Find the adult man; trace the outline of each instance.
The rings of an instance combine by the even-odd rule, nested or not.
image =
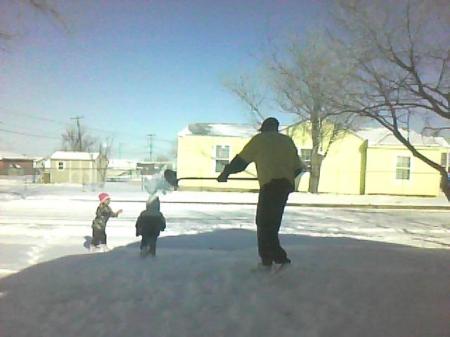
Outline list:
[[[271,268],[272,264],[287,264],[291,262],[279,241],[278,234],[285,206],[289,195],[294,189],[295,177],[304,170],[305,166],[298,156],[297,150],[291,138],[278,132],[279,123],[277,119],[270,117],[265,120],[259,129],[260,133],[254,136],[224,169],[216,180],[220,182],[226,182],[229,175],[243,171],[251,162],[255,162],[260,188],[256,216],[258,247],[258,252],[261,259],[261,266]]]

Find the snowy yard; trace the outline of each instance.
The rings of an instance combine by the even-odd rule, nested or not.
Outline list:
[[[76,200],[59,197],[48,200],[36,198],[0,202],[0,285],[0,337],[37,336],[96,336],[175,336],[214,336],[397,337],[450,337],[450,223],[447,211],[385,210],[287,207],[280,238],[294,264],[276,275],[253,271],[257,261],[253,205],[214,205],[162,203],[162,211],[167,216],[168,228],[158,242],[157,257],[143,259],[138,256],[138,241],[134,234],[134,221],[145,204],[136,202],[112,201],[113,209],[124,208],[123,217],[110,220],[107,226],[109,253],[90,254],[84,246],[90,233],[90,224],[97,202]]]

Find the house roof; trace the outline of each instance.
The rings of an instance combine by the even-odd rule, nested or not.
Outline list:
[[[369,146],[384,145],[402,145],[398,139],[386,128],[370,128],[366,129],[363,129],[355,132],[361,138],[368,140]],[[402,129],[401,132],[404,137],[409,139],[412,145],[419,146],[423,146],[450,147],[450,144],[442,137],[425,136],[420,134],[413,130],[409,130],[409,136],[407,130]]]
[[[82,152],[58,151],[55,151],[57,152],[54,152],[50,158],[50,159],[59,160],[95,160],[99,157],[99,153],[95,152],[96,153]]]
[[[195,124],[190,124],[180,132],[177,134],[180,136],[190,135],[209,136],[245,137],[251,137],[258,132],[255,126],[247,124],[231,124],[209,123],[193,123]],[[367,128],[355,132],[359,137],[368,141],[369,146],[379,146],[377,145],[395,146],[402,145],[388,129],[380,127],[378,128]],[[410,140],[411,144],[415,146],[422,146],[445,147],[450,148],[450,144],[442,137],[424,136],[413,130],[409,130],[409,136],[407,130],[401,130],[401,133]]]
[[[7,151],[0,151],[0,160],[5,159],[11,159],[30,160],[34,160],[22,154],[19,154]]]
[[[247,124],[231,124],[209,123],[197,123],[193,124],[190,124],[180,132],[177,134],[180,136],[192,135],[211,136],[217,136],[240,137],[251,137],[257,133],[257,130],[255,126]]]

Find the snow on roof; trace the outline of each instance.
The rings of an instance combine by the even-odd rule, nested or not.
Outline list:
[[[256,127],[248,124],[230,124],[208,123],[193,123],[195,124],[190,124],[180,132],[179,131],[178,136],[194,135],[207,136],[249,137],[251,137],[258,132]],[[368,128],[357,131],[356,134],[362,138],[368,140],[369,146],[384,145],[401,145],[401,144],[390,131],[384,128]],[[413,130],[409,130],[409,139],[412,144],[416,146],[423,146],[450,147],[450,144],[442,137],[425,136],[420,134]],[[405,129],[400,132],[406,137],[408,137],[408,133]]]
[[[368,140],[369,146],[384,145],[402,145],[398,139],[388,130],[384,128],[370,128],[366,129],[363,129],[355,132],[361,138]],[[450,149],[450,145],[443,137],[439,137],[425,136],[420,134],[413,130],[410,130],[408,136],[408,131],[402,129],[401,132],[404,137],[408,138],[412,145],[419,146],[428,146],[449,147]]]
[[[7,151],[0,151],[0,160],[3,159],[13,159],[30,160],[34,160],[22,154],[19,154]]]
[[[190,124],[180,132],[177,134],[180,136],[192,135],[213,136],[243,137],[251,137],[257,133],[256,127],[248,124],[236,124],[202,123],[197,123],[193,124]]]
[[[80,152],[60,151],[56,151],[56,152],[52,154],[51,159],[60,160],[94,160],[98,158],[99,154],[99,153],[95,152],[95,153],[84,152]]]

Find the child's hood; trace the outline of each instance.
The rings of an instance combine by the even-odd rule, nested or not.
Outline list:
[[[158,197],[154,197],[156,198],[149,198],[149,199],[146,203],[146,210],[150,212],[156,212],[154,213],[160,212],[160,201]]]

